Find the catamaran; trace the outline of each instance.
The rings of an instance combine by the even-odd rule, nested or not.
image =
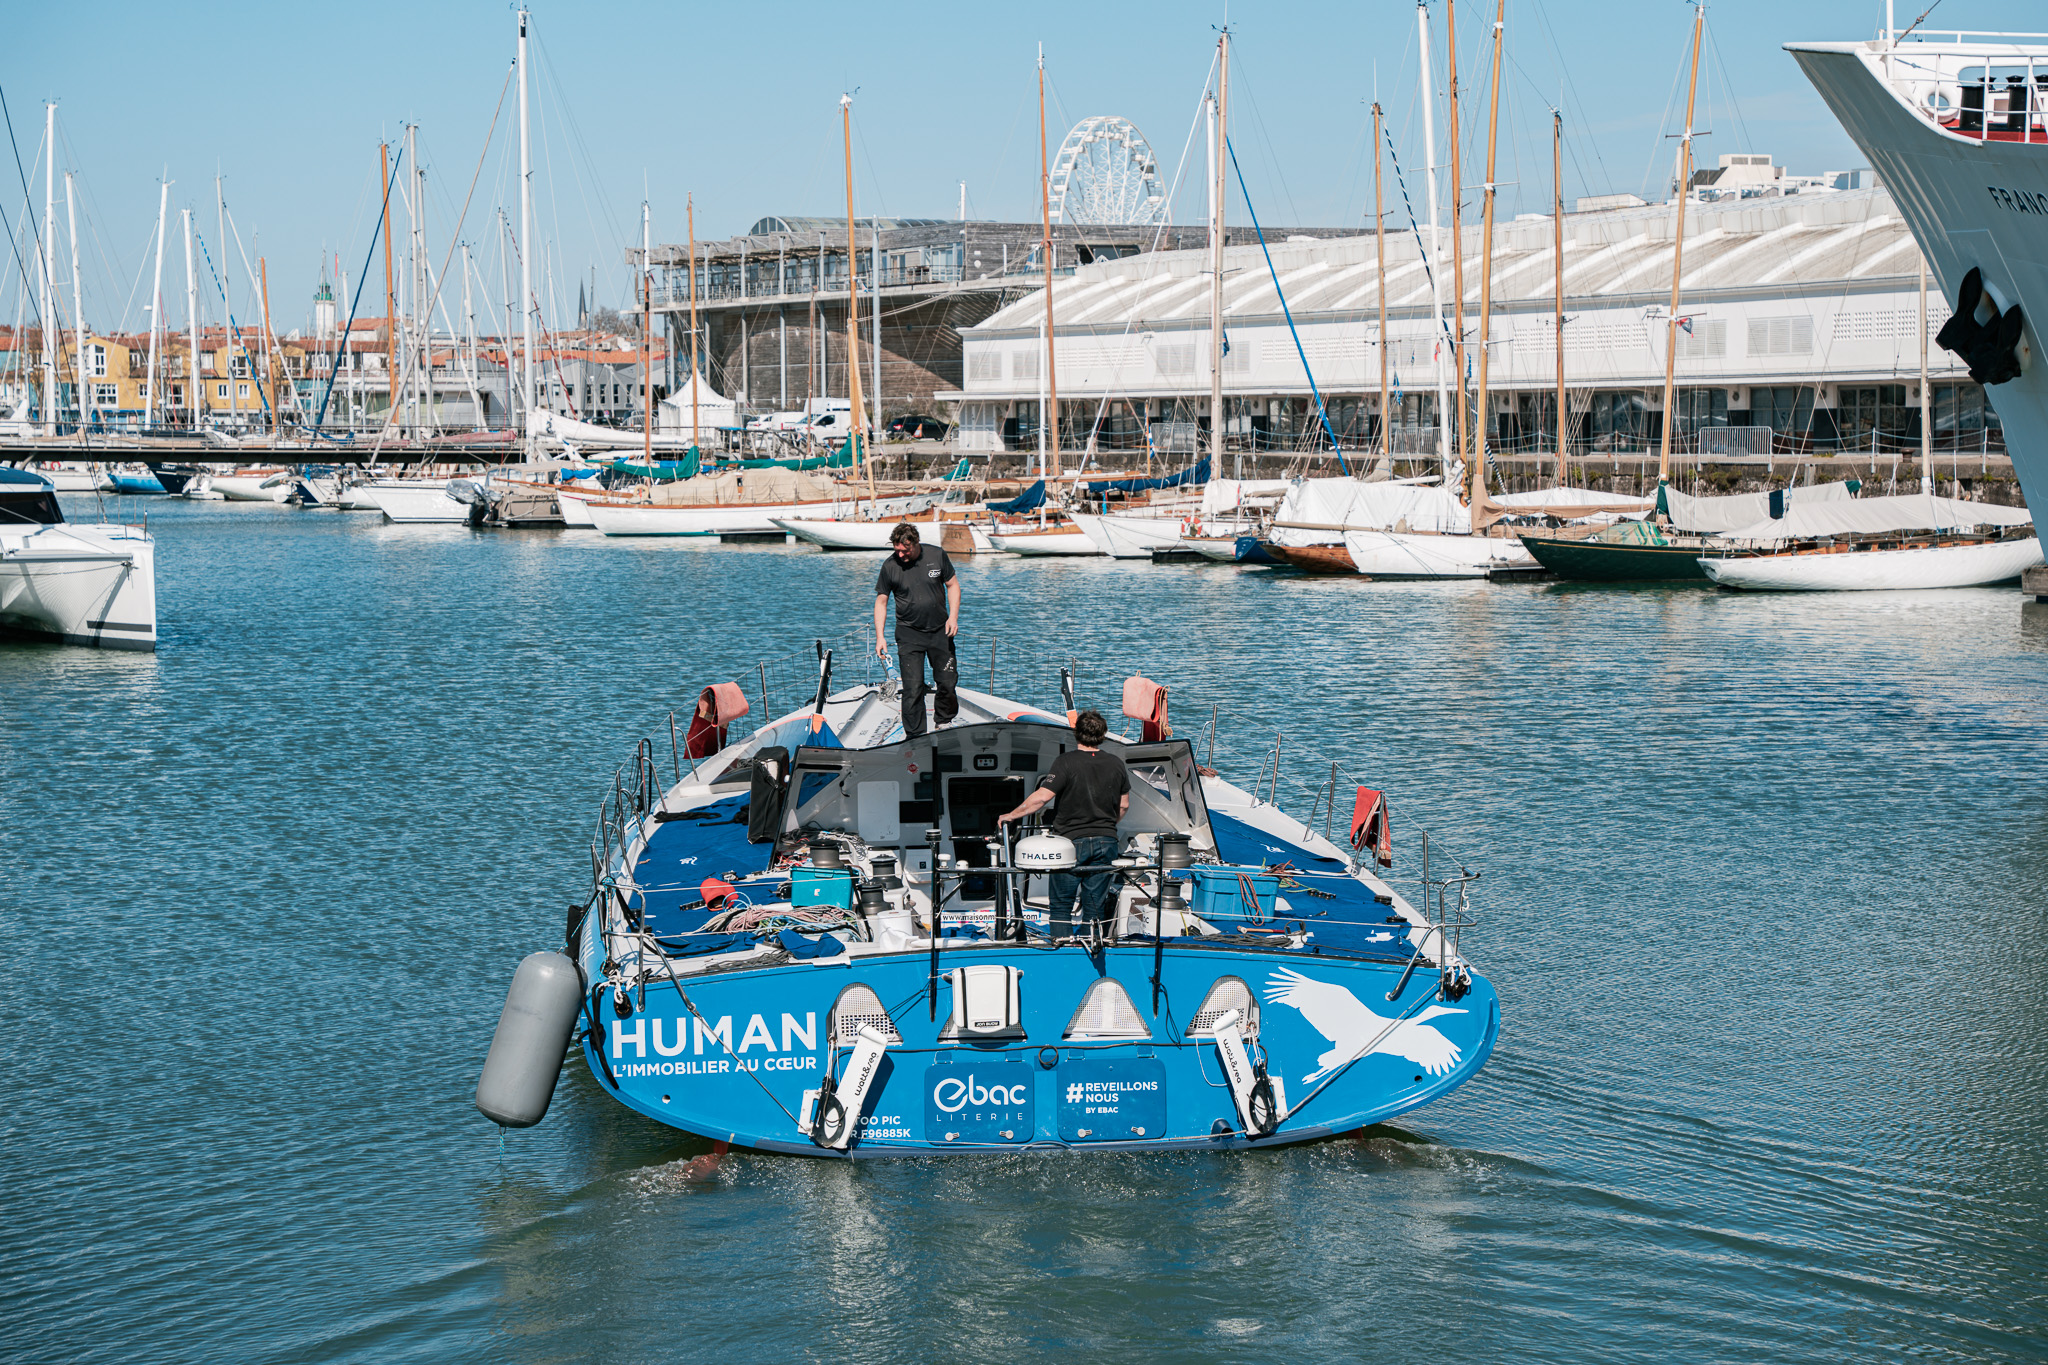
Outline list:
[[[1074,845],[1043,831],[1016,838],[997,822],[1074,742],[1067,714],[963,687],[956,721],[905,739],[894,681],[835,687],[832,652],[821,647],[814,700],[740,739],[729,733],[751,706],[735,683],[705,687],[666,784],[645,740],[606,798],[592,849],[593,887],[569,922],[566,951],[536,953],[519,966],[478,1088],[478,1108],[498,1123],[522,1127],[543,1117],[570,1038],[601,1089],[637,1114],[727,1145],[830,1158],[1058,1150],[1244,1150],[1329,1138],[1416,1109],[1452,1091],[1482,1068],[1499,1033],[1499,1000],[1459,948],[1469,875],[1423,876],[1423,904],[1410,903],[1381,873],[1393,860],[1383,794],[1359,787],[1348,831],[1300,818],[1213,773],[1167,725],[1164,689],[1140,677],[1126,681],[1123,708],[1140,732],[1105,741],[1131,771],[1131,804],[1118,829],[1113,920],[1061,934],[1049,919],[1047,875],[1074,867]]]

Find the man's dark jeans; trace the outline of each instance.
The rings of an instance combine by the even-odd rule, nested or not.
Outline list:
[[[1108,917],[1107,902],[1114,874],[1108,870],[1078,875],[1068,872],[1052,872],[1049,877],[1050,936],[1055,940],[1073,935],[1071,916],[1078,890],[1083,930],[1103,923]],[[1118,841],[1115,836],[1090,836],[1073,840],[1079,865],[1106,864],[1118,854]]]
[[[943,634],[927,635],[898,631],[897,638],[902,689],[902,722],[905,739],[916,738],[926,732],[925,698],[929,693],[925,679],[925,664],[929,658],[933,678],[937,685],[936,722],[940,727],[950,723],[958,714],[957,671],[952,638]]]

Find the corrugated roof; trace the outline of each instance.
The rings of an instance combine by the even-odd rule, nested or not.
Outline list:
[[[1873,189],[1689,206],[1681,285],[1688,297],[1710,290],[1780,290],[1912,275],[1917,268],[1916,247],[1887,192]],[[1192,250],[1153,253],[1085,266],[1053,284],[1055,320],[1060,329],[1205,322],[1209,311],[1209,252]],[[1587,301],[1632,294],[1669,295],[1674,208],[1664,205],[1566,215],[1564,252],[1566,296],[1584,306]],[[1294,316],[1377,311],[1378,284],[1374,236],[1270,243],[1273,263]],[[1492,299],[1497,309],[1550,301],[1554,291],[1553,219],[1525,217],[1495,227]],[[1260,248],[1232,246],[1225,252],[1224,312],[1231,317],[1278,315],[1281,304]],[[1389,310],[1429,308],[1432,288],[1414,231],[1404,228],[1386,233],[1386,281]],[[996,312],[973,332],[1034,331],[1043,320],[1044,302],[1035,292]],[[1464,232],[1466,311],[1477,311],[1480,291],[1481,230],[1470,226]]]

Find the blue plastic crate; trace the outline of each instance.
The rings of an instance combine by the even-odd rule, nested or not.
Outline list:
[[[1193,893],[1190,904],[1196,915],[1217,926],[1268,922],[1275,916],[1279,877],[1259,867],[1203,866],[1192,867]],[[1247,885],[1251,894],[1249,900],[1246,895]]]
[[[821,869],[801,866],[792,869],[790,900],[793,906],[831,906],[850,911],[853,904],[853,873],[847,869]]]

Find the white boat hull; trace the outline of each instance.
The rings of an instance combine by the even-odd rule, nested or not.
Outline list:
[[[98,466],[74,467],[37,469],[37,473],[50,482],[55,492],[86,492],[111,490],[114,486],[112,480]]]
[[[1096,556],[1105,553],[1090,536],[1078,529],[1061,527],[1047,530],[1032,529],[1009,531],[997,530],[989,533],[990,544],[997,551],[1028,557],[1049,556]]]
[[[1179,542],[1179,548],[1192,550],[1209,559],[1222,562],[1236,562],[1238,534],[1220,536],[1186,537]]]
[[[1760,591],[1862,591],[1975,587],[2005,582],[2018,578],[2024,570],[2043,563],[2043,551],[2037,536],[1987,544],[1828,552],[1809,552],[1723,558],[1705,557],[1699,561],[1710,580],[1723,587]]]
[[[593,501],[585,504],[597,529],[607,536],[685,536],[748,533],[772,533],[782,530],[776,519],[829,518],[834,511],[850,508],[855,500],[851,499],[801,503],[680,506]],[[875,509],[879,517],[900,517],[916,507],[918,498],[881,501]]]
[[[595,521],[589,509],[590,499],[605,497],[605,489],[586,490],[571,489],[565,486],[557,490],[557,501],[565,526],[572,528],[595,528]]]
[[[1361,530],[1343,532],[1343,541],[1359,573],[1370,578],[1396,580],[1479,579],[1496,569],[1535,567],[1536,561],[1515,539],[1502,537]]]
[[[0,629],[56,638],[72,644],[151,651],[158,645],[152,538],[135,526],[56,524],[17,534],[0,534]]]
[[[1115,558],[1150,559],[1154,550],[1175,548],[1186,530],[1185,518],[1176,517],[1146,517],[1074,513],[1073,521],[1101,552]]]
[[[408,524],[463,523],[469,520],[469,505],[450,497],[446,480],[384,482],[361,485],[356,491],[368,499],[392,522]]]
[[[879,519],[846,520],[821,518],[774,518],[774,525],[800,540],[828,550],[887,550],[896,527],[907,518],[899,516],[889,516]],[[911,519],[923,541],[936,544],[940,532],[948,526],[967,525],[976,551],[986,552],[994,548],[985,530],[971,523],[940,523],[936,526],[929,520]]]
[[[291,476],[274,471],[253,474],[212,475],[210,488],[228,501],[282,503],[291,491]]]

